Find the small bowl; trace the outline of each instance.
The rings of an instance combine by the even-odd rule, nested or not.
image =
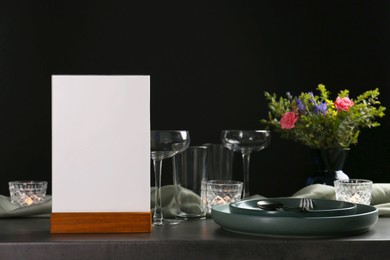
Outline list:
[[[11,201],[11,203],[24,207],[44,202],[46,194],[47,186],[47,181],[13,181],[9,182],[9,186]]]

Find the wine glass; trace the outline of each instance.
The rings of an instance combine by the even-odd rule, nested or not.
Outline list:
[[[159,226],[163,225],[163,218],[161,200],[161,184],[162,162],[164,159],[172,157],[178,153],[185,151],[188,147],[190,142],[189,132],[180,130],[151,130],[151,157],[153,161],[154,170],[155,176],[155,208],[153,216],[153,226]]]
[[[270,131],[266,130],[223,130],[221,134],[222,143],[227,147],[232,150],[236,152],[238,151],[242,153],[243,165],[243,174],[244,172],[243,180],[244,184],[243,191],[243,198],[247,198],[250,194],[249,187],[249,176],[250,154],[253,152],[262,150],[267,147],[270,143],[271,137]]]

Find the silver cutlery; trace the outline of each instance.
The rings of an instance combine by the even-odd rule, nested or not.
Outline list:
[[[292,211],[305,212],[309,212],[313,210],[314,209],[314,205],[312,199],[304,198],[300,199],[299,207],[287,207],[285,206],[281,203],[273,201],[263,200],[258,201],[257,204],[258,207],[264,210],[273,211],[283,210]]]

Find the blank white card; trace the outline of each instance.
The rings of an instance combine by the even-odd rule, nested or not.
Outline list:
[[[52,80],[52,212],[150,212],[150,76],[81,76],[53,75]]]

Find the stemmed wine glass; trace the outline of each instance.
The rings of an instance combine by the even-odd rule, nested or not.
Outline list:
[[[223,130],[221,134],[222,143],[227,147],[232,150],[237,152],[238,151],[242,153],[243,165],[243,174],[244,172],[243,180],[244,184],[243,191],[243,198],[247,198],[250,194],[249,187],[249,176],[250,154],[253,152],[262,150],[267,147],[270,143],[271,137],[270,131],[266,130]]]
[[[163,218],[161,200],[161,184],[162,162],[164,159],[172,157],[178,153],[185,151],[188,147],[190,142],[189,132],[180,130],[151,130],[151,157],[153,161],[155,177],[155,208],[153,216],[153,226],[159,226],[163,225]]]

